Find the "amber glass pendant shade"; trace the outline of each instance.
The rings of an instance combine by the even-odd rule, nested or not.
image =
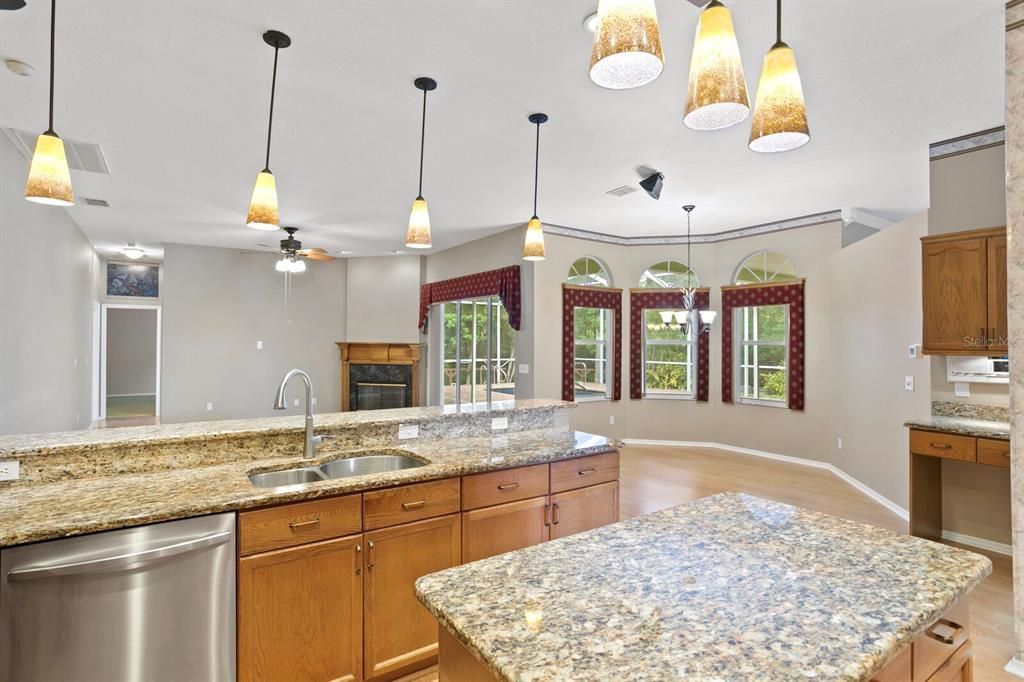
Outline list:
[[[406,238],[406,247],[417,249],[431,248],[430,221],[427,202],[422,196],[415,198],[412,206]]]
[[[246,223],[248,227],[259,230],[270,231],[279,229],[279,212],[275,178],[271,172],[264,170],[259,173],[256,180],[250,204]]]
[[[778,42],[769,51],[764,60],[757,92],[749,142],[749,148],[754,151],[768,153],[789,151],[805,145],[810,139],[806,109],[802,88],[793,50],[783,42]]]
[[[54,134],[49,132],[39,135],[31,162],[29,174],[26,185],[25,197],[30,201],[47,205],[66,206],[74,205],[73,191],[63,141]]]
[[[533,216],[528,223],[526,233],[523,252],[523,259],[529,261],[537,261],[544,260],[545,254],[544,236],[541,222],[537,216]]]
[[[690,66],[687,104],[684,124],[695,130],[714,130],[736,125],[749,115],[749,99],[737,41],[730,11],[717,0],[713,0],[702,12],[699,19]]]
[[[598,8],[597,28],[595,32],[589,73],[592,81],[602,87],[612,89],[626,89],[639,87],[651,82],[660,75],[664,67],[664,57],[654,0],[600,0]]]

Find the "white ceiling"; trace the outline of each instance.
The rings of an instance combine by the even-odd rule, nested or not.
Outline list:
[[[428,103],[425,193],[430,205],[435,251],[522,223],[531,215],[534,130],[526,115],[543,110],[552,118],[542,129],[540,216],[549,223],[625,236],[679,234],[684,224],[681,204],[696,203],[695,232],[710,233],[850,206],[905,213],[928,205],[928,143],[1003,124],[1004,0],[786,0],[782,36],[796,51],[809,109],[812,143],[797,152],[764,156],[746,150],[749,121],[724,131],[698,133],[682,125],[690,51],[699,10],[688,3],[660,0],[658,7],[667,66],[655,83],[633,91],[604,91],[587,77],[591,35],[581,26],[595,0],[320,0],[149,0],[142,2],[63,0],[58,5],[56,132],[66,138],[102,145],[111,175],[77,172],[73,178],[77,196],[107,199],[111,209],[75,205],[68,212],[98,247],[136,241],[150,247],[169,242],[248,248],[282,238],[243,227],[253,180],[263,164],[272,51],[260,38],[267,27],[290,33],[294,45],[281,53],[271,167],[277,177],[282,223],[303,227],[304,244],[362,255],[400,249],[416,188],[420,97],[411,80],[427,74],[440,82]],[[0,13],[0,56],[30,62],[37,70],[27,79],[0,69],[0,125],[37,131],[46,128],[49,2],[32,0],[24,10]],[[774,42],[774,3],[767,0],[730,1],[752,99],[764,51]],[[663,171],[667,185],[658,203],[640,192],[618,199],[605,191],[638,181],[642,165]]]

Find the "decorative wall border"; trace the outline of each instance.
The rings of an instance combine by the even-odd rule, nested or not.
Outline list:
[[[1005,128],[1001,126],[933,143],[929,145],[929,160],[935,160],[982,149],[998,146],[1005,143]]]

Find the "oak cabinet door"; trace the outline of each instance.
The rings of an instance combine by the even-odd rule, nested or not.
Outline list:
[[[942,241],[923,244],[923,345],[926,352],[958,351],[984,354],[987,349],[986,341],[989,331],[987,279],[987,238],[966,238],[954,241]]]
[[[616,481],[557,494],[551,496],[551,539],[556,539],[619,521],[619,483]]]
[[[437,620],[420,604],[414,593],[414,583],[419,577],[458,565],[460,558],[460,514],[455,514],[401,525],[366,533],[364,612],[364,670],[366,678],[382,676],[416,664],[429,665],[437,654],[438,630]]]
[[[987,253],[989,338],[988,351],[1008,351],[1007,304],[1007,240],[1006,236],[987,238]]]
[[[361,681],[362,601],[363,585],[361,548],[362,536],[357,535],[243,557],[238,562],[238,677],[240,681],[276,682],[282,680],[317,682]]]
[[[462,514],[462,559],[464,563],[480,560],[499,554],[520,549],[547,541],[549,537],[548,514],[548,497],[545,496],[493,506],[466,512]]]

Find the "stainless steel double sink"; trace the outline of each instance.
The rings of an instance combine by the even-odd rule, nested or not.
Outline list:
[[[390,450],[359,453],[326,462],[316,466],[304,466],[274,471],[252,473],[248,477],[254,486],[261,488],[273,488],[308,484],[328,480],[371,474],[375,474],[424,466],[426,462],[419,460],[404,451]]]

